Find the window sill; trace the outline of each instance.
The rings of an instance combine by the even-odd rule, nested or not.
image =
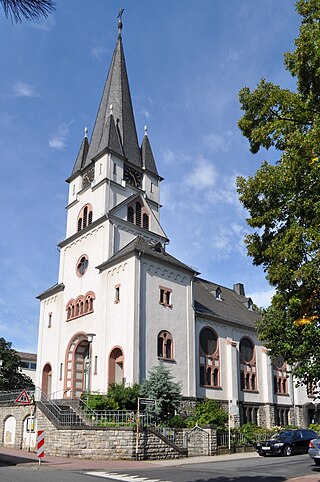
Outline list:
[[[88,311],[88,312],[77,315],[68,319],[66,319],[66,322],[69,322],[82,317],[92,313],[95,311],[93,309],[92,311]]]
[[[222,386],[218,385],[220,386],[204,385],[200,385],[200,387],[202,387],[206,389],[214,389],[221,390],[223,389]]]
[[[160,302],[159,303],[160,305],[171,309],[173,308],[173,305],[172,304],[168,304]]]
[[[240,390],[246,393],[253,393],[257,394],[260,392],[257,390],[246,389],[242,389]]]
[[[289,397],[290,396],[289,393],[287,393],[275,392],[275,395],[278,396],[282,396]]]
[[[158,360],[160,360],[164,362],[175,363],[176,363],[176,360],[172,358],[168,358],[160,357],[158,355]]]

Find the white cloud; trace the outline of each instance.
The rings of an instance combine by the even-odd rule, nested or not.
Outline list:
[[[166,164],[170,164],[174,163],[177,167],[177,165],[189,163],[192,159],[192,157],[182,152],[177,151],[173,151],[169,148],[164,148],[166,149],[161,149],[161,155],[162,161]]]
[[[251,292],[246,295],[251,298],[255,304],[259,307],[267,308],[271,303],[271,299],[275,293],[274,289],[270,287],[270,289],[262,291]]]
[[[149,119],[151,114],[150,113],[147,109],[143,108],[140,110],[140,113],[146,117],[148,119]]]
[[[205,189],[209,187],[213,187],[215,183],[217,178],[217,174],[214,165],[208,160],[202,157],[197,160],[194,167],[184,178],[186,185],[194,189],[199,190]]]
[[[102,45],[96,45],[90,49],[90,54],[93,58],[98,59],[102,58],[108,52],[108,48]]]
[[[19,81],[17,81],[12,87],[12,95],[15,97],[39,97],[39,95],[36,91],[33,86],[25,82]]]
[[[66,142],[69,132],[71,124],[72,126],[73,121],[70,122],[61,124],[58,128],[57,133],[53,135],[49,141],[49,146],[54,149],[59,150],[63,150],[66,146]]]
[[[49,15],[45,20],[37,22],[33,22],[29,25],[32,27],[40,30],[47,31],[51,31],[56,24],[56,21],[54,16],[53,15]]]
[[[234,142],[236,136],[235,132],[229,130],[219,134],[217,133],[213,133],[203,136],[203,143],[206,147],[215,152],[221,151],[224,152],[230,151]]]

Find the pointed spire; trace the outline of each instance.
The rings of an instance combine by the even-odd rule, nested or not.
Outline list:
[[[151,147],[148,136],[148,128],[146,125],[144,128],[144,132],[145,132],[141,147],[141,150],[142,164],[144,168],[157,176],[159,176],[156,165],[155,161]]]
[[[88,152],[89,148],[89,144],[87,135],[88,133],[88,129],[89,128],[85,127],[85,132],[84,137],[79,150],[73,169],[70,177],[71,177],[85,166]]]
[[[116,122],[116,127],[118,131],[122,149],[117,152],[122,156],[126,157],[130,162],[138,167],[141,167],[141,159],[130,92],[121,35],[122,25],[122,16],[123,10],[120,9],[118,26],[119,34],[107,78],[93,130],[86,164],[88,165],[92,159],[106,148],[111,148],[106,141],[111,137],[104,132],[113,123],[108,120],[110,104],[113,108],[112,114]]]

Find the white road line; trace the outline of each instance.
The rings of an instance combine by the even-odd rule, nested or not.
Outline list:
[[[137,475],[121,474],[116,473],[112,473],[93,471],[89,471],[91,472],[85,472],[86,475],[90,475],[102,478],[108,478],[119,481],[126,482],[171,482],[169,481],[162,481],[159,479],[150,479],[145,477],[141,477]]]

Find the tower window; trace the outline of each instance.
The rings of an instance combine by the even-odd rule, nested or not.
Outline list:
[[[48,328],[51,328],[52,324],[52,312],[48,314]]]
[[[127,209],[127,221],[145,229],[149,230],[149,216],[146,207],[143,207],[145,206],[141,204],[142,203],[138,201],[130,204]]]
[[[69,321],[76,318],[93,312],[93,301],[95,298],[94,292],[89,292],[84,296],[82,295],[78,296],[76,300],[73,299],[69,301],[66,307],[67,315],[67,321]]]
[[[88,204],[83,207],[78,216],[77,225],[77,229],[78,233],[80,231],[92,223],[93,215],[92,205]]]
[[[88,262],[88,258],[86,255],[82,255],[84,256],[81,256],[77,263],[76,271],[78,276],[83,276],[87,270],[89,261]]]
[[[119,303],[120,301],[120,285],[116,285],[115,288],[115,298],[114,303]]]
[[[163,287],[160,286],[160,296],[159,303],[164,306],[172,308],[171,298],[172,296],[172,290],[167,288]]]

